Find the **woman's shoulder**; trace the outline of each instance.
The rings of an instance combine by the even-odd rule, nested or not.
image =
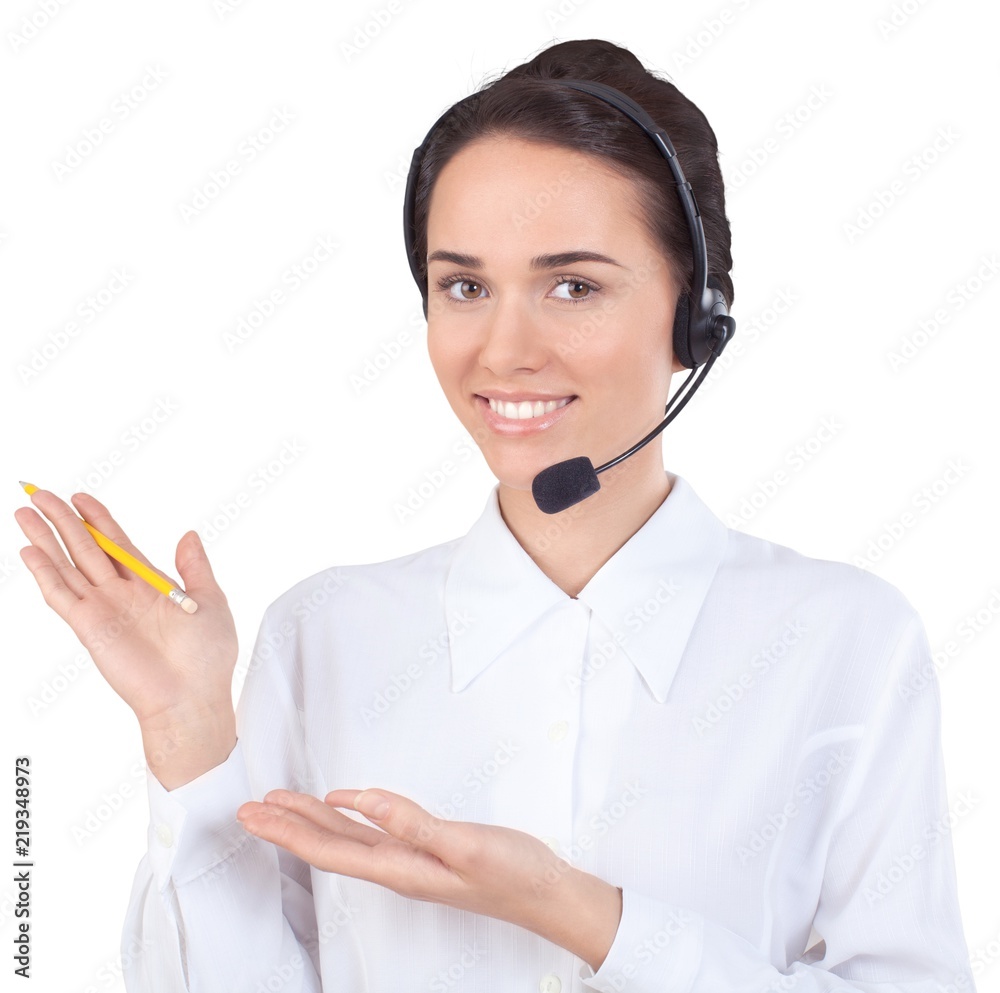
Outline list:
[[[882,627],[890,623],[902,632],[918,615],[916,608],[896,585],[868,570],[848,562],[813,556],[779,543],[730,528],[725,565],[721,578],[723,584],[758,587],[775,599],[822,611],[833,624],[838,619],[855,622],[876,618]]]
[[[774,647],[768,639],[785,621],[790,625],[785,642],[795,642],[787,657],[796,659],[795,667],[784,667],[811,703],[811,725],[819,728],[868,723],[871,707],[890,683],[905,695],[907,688],[924,684],[931,656],[923,621],[916,607],[896,585],[870,571],[850,563],[808,555],[788,546],[730,529],[725,568],[718,570],[715,608],[737,617],[735,627],[769,635],[760,642]]]
[[[450,540],[390,559],[373,562],[331,566],[299,581],[279,595],[267,608],[267,613],[273,617],[304,616],[335,601],[341,605],[359,608],[373,602],[385,603],[385,597],[435,596],[460,536]]]

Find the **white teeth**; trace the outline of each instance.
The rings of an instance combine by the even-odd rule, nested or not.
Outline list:
[[[516,403],[497,400],[493,398],[488,398],[491,409],[502,416],[511,419],[528,419],[541,416],[569,403],[572,397],[559,400],[547,401],[523,401]]]

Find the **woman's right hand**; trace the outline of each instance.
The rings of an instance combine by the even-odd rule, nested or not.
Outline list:
[[[66,621],[89,653],[101,674],[138,717],[147,748],[156,735],[175,741],[176,760],[192,770],[205,762],[191,764],[191,751],[203,746],[207,757],[216,758],[202,772],[226,758],[218,751],[236,742],[231,690],[238,649],[235,625],[225,596],[217,584],[198,534],[189,530],[178,542],[175,562],[183,584],[155,568],[136,547],[100,502],[86,493],[73,494],[72,501],[80,516],[50,491],[38,489],[31,496],[32,504],[53,523],[72,561],[42,517],[33,508],[19,508],[14,516],[31,545],[20,550],[21,558],[34,577],[47,604]],[[176,586],[181,586],[199,606],[192,615],[102,551],[79,517]]]

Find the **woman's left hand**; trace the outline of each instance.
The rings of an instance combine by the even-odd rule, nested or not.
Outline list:
[[[597,969],[604,959],[617,930],[621,912],[621,890],[572,866],[537,838],[525,832],[505,827],[439,819],[405,797],[388,791],[338,789],[327,794],[325,802],[307,794],[283,790],[269,791],[262,802],[250,801],[240,806],[236,815],[248,832],[281,846],[319,869],[374,882],[412,899],[435,902],[514,923],[573,951]],[[356,809],[380,828],[371,827],[340,812],[337,807]],[[381,800],[389,801],[383,814],[376,809]]]

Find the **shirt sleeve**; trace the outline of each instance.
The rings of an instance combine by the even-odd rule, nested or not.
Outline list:
[[[265,613],[236,711],[238,742],[226,760],[194,780],[168,792],[147,767],[147,789],[150,813],[147,848],[135,874],[121,939],[125,989],[131,993],[216,993],[220,990],[282,989],[282,993],[319,993],[316,919],[308,864],[276,845],[248,834],[236,818],[237,807],[279,786],[302,790],[311,765],[287,673],[288,658],[273,650],[277,641]]]
[[[947,806],[940,723],[940,692],[923,624],[915,613],[901,636],[873,704],[843,794],[838,798],[813,928],[824,940],[783,969],[776,968],[761,950],[741,936],[692,911],[623,886],[622,919],[608,955],[595,974],[586,964],[580,973],[587,988],[613,993],[757,993],[774,990],[886,993],[938,993],[942,990],[975,991],[960,915],[950,828],[961,806],[967,807],[977,799],[962,794],[951,811]]]

